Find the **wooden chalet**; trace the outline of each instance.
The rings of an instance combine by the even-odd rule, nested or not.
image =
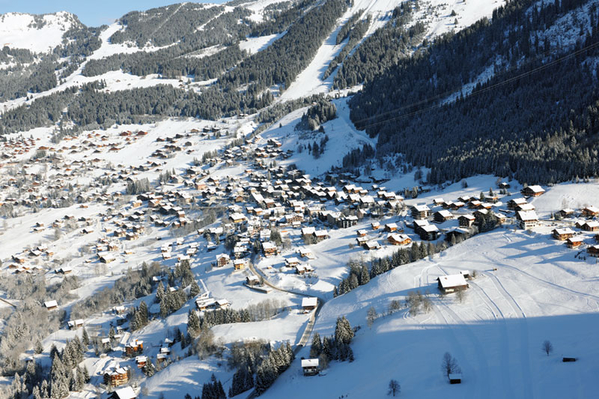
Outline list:
[[[592,245],[594,246],[589,246],[587,249],[588,254],[591,256],[595,257],[599,257],[599,245]]]
[[[136,361],[137,368],[142,368],[146,366],[147,362],[147,356],[136,356],[135,362]]]
[[[475,221],[475,217],[472,215],[460,215],[458,218],[458,223],[460,227],[472,227]]]
[[[595,221],[589,221],[591,222],[587,222],[582,225],[582,229],[586,231],[592,232],[599,231],[599,222]]]
[[[584,217],[596,217],[598,214],[599,216],[599,208],[592,206],[590,206],[583,209],[582,208],[581,215]]]
[[[508,209],[515,210],[517,207],[527,203],[527,200],[524,198],[516,198],[508,201],[507,205]]]
[[[220,254],[216,256],[216,266],[219,267],[223,267],[229,264],[231,259],[230,260],[230,256],[227,254]]]
[[[410,237],[404,234],[389,234],[387,238],[387,241],[392,245],[407,245],[411,243],[412,241]]]
[[[534,186],[529,186],[522,189],[521,192],[525,197],[537,197],[545,193],[545,191],[541,186],[537,185],[532,185]]]
[[[433,218],[436,222],[441,223],[445,222],[454,218],[453,214],[447,210],[442,210],[438,211],[433,214]]]
[[[44,302],[44,307],[48,310],[53,310],[58,308],[58,305],[56,300],[52,300]]]
[[[82,319],[78,319],[74,320],[71,320],[67,322],[67,324],[68,328],[72,330],[75,329],[82,327],[83,327],[84,323],[84,320]]]
[[[128,343],[125,347],[125,351],[127,356],[135,356],[140,355],[143,351],[143,341],[142,341],[135,339],[133,341]]]
[[[318,298],[314,297],[306,297],[302,299],[302,308],[304,313],[307,313],[311,311],[316,309],[318,305]]]
[[[423,219],[427,218],[430,214],[430,209],[427,205],[423,204],[419,204],[421,205],[416,205],[411,208],[411,212],[414,219]]]
[[[520,227],[525,230],[533,228],[539,226],[540,224],[538,217],[535,211],[520,211],[516,213],[516,217],[519,222]]]
[[[452,373],[448,374],[448,377],[450,384],[461,384],[462,378],[462,377],[461,373]]]
[[[398,225],[395,223],[389,223],[384,225],[384,231],[389,232],[397,232],[399,229]]]
[[[304,376],[313,376],[318,374],[319,372],[319,361],[318,357],[313,359],[301,359],[301,365],[303,372]]]
[[[581,246],[584,242],[584,239],[581,237],[572,237],[566,239],[566,245],[570,248],[577,248]]]
[[[120,367],[117,366],[110,369],[105,372],[103,378],[106,385],[113,387],[120,386],[124,385],[128,383],[131,376],[131,370],[128,366]]]
[[[314,272],[314,268],[311,265],[307,264],[299,264],[294,267],[295,269],[296,274],[303,275],[307,273],[311,273]]]
[[[276,245],[274,243],[270,242],[266,242],[262,243],[262,249],[265,257],[270,257],[278,254],[278,249]]]
[[[247,260],[245,259],[236,259],[233,261],[234,269],[237,270],[242,270],[246,268],[247,264]]]
[[[552,231],[552,236],[556,239],[562,241],[564,241],[568,239],[573,237],[575,233],[574,231],[568,228],[563,229],[557,228],[553,230]]]
[[[254,286],[261,286],[262,284],[262,282],[258,276],[252,275],[250,276],[246,276],[246,280],[245,283],[246,285],[251,287]]]
[[[369,240],[371,241],[367,241],[363,244],[363,248],[367,250],[375,250],[381,248],[381,246],[379,242],[374,240]]]
[[[439,290],[445,294],[467,289],[469,286],[465,279],[463,274],[458,274],[442,276],[437,278]]]

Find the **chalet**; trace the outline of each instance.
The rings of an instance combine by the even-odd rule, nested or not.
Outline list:
[[[319,372],[319,361],[318,357],[313,359],[301,359],[301,365],[303,372],[304,376],[313,376],[318,374]]]
[[[398,225],[395,223],[387,223],[389,224],[385,224],[384,229],[387,232],[394,232],[398,231]]]
[[[456,274],[443,276],[438,277],[437,282],[438,280],[438,287],[441,292],[446,294],[454,292],[460,290],[466,290],[469,286],[465,279],[463,274]]]
[[[543,194],[545,191],[541,186],[537,185],[532,185],[534,186],[529,186],[522,189],[521,192],[525,197],[537,197]]]
[[[583,224],[582,227],[583,230],[592,232],[599,231],[599,222],[595,221],[591,221]]]
[[[450,384],[461,384],[462,377],[461,373],[451,373],[447,375],[449,376],[448,377]]]
[[[516,205],[515,210],[516,212],[521,211],[533,211],[536,209],[534,205],[529,203],[526,203],[522,204]]]
[[[306,297],[302,299],[302,308],[304,313],[307,313],[311,311],[316,309],[318,305],[318,298],[314,297]]]
[[[517,207],[527,203],[527,200],[524,198],[516,198],[508,201],[507,205],[508,209],[515,210]]]
[[[250,276],[246,276],[246,280],[245,284],[248,286],[258,286],[262,285],[262,281],[261,280],[258,276],[252,275]]]
[[[427,205],[421,204],[423,205],[416,205],[411,208],[412,215],[414,219],[423,219],[427,218],[430,214],[430,209]]]
[[[372,222],[371,225],[372,230],[378,230],[380,227],[380,223],[378,222]]]
[[[311,251],[311,250],[301,247],[303,248],[299,248],[298,251],[300,255],[301,258],[315,259],[315,257]]]
[[[115,257],[109,254],[98,254],[99,261],[102,263],[108,264],[113,262],[117,259]]]
[[[555,239],[562,241],[564,241],[568,239],[573,237],[575,233],[574,231],[568,228],[562,229],[557,228],[553,230],[552,229],[552,234]]]
[[[223,267],[229,264],[230,260],[230,256],[227,254],[221,254],[216,256],[216,266],[219,267]]]
[[[539,226],[540,224],[538,217],[535,211],[520,211],[516,213],[516,217],[519,222],[520,227],[525,230],[533,228]]]
[[[587,251],[589,255],[595,257],[599,257],[599,245],[594,245],[588,247]]]
[[[404,234],[389,234],[387,238],[387,241],[392,245],[407,245],[411,243],[412,241],[410,237]]]
[[[246,216],[241,213],[232,213],[229,217],[229,218],[233,223],[237,224],[245,222],[247,220]]]
[[[270,242],[264,242],[266,243],[262,243],[262,249],[265,257],[268,257],[273,256],[278,254],[278,249],[276,245],[274,243]]]
[[[147,362],[147,356],[136,356],[136,363],[138,368],[142,368],[146,366]]]
[[[293,267],[300,264],[302,262],[296,257],[292,257],[290,258],[286,258],[285,261],[285,266],[289,267]]]
[[[557,213],[563,218],[566,218],[574,215],[575,211],[574,210],[569,208],[566,208],[561,210]]]
[[[420,230],[419,234],[421,238],[421,239],[430,241],[435,240],[439,237],[440,232],[437,226],[431,225],[429,225],[431,224],[423,226]]]
[[[442,210],[435,212],[433,215],[434,220],[439,223],[442,223],[446,221],[454,218],[453,214],[447,210]]]
[[[462,215],[458,217],[458,223],[460,227],[471,227],[473,224],[475,220],[475,217],[472,215]]]
[[[303,275],[307,273],[311,273],[314,272],[314,268],[311,265],[307,264],[299,264],[295,266],[295,270],[296,274]]]
[[[581,237],[574,237],[566,239],[566,245],[570,248],[577,248],[581,246],[584,242],[584,239]]]
[[[381,248],[381,244],[378,241],[374,240],[370,240],[372,241],[367,241],[363,244],[363,248],[367,250],[376,250],[380,248]]]
[[[597,208],[593,206],[588,206],[590,207],[586,207],[581,211],[581,215],[584,217],[594,217],[598,215],[599,215],[599,208]]]
[[[461,227],[457,227],[459,228],[453,228],[446,232],[446,241],[451,243],[453,239],[454,240],[462,239],[466,238],[470,235],[470,231],[468,229]]]
[[[67,322],[67,324],[68,328],[72,330],[75,329],[82,327],[84,324],[84,320],[82,319],[77,319],[75,320],[71,320]]]
[[[455,201],[457,202],[453,202],[449,205],[449,209],[454,210],[458,210],[464,207],[465,205],[465,203],[461,201]]]
[[[359,237],[363,237],[367,236],[367,230],[362,229],[358,229],[360,230],[357,230],[357,236]]]
[[[433,204],[436,205],[444,206],[446,202],[445,201],[443,198],[436,198],[433,200]]]
[[[120,386],[128,383],[131,376],[131,369],[127,366],[121,367],[115,366],[105,372],[103,377],[105,384],[113,387]]]
[[[59,308],[56,300],[50,300],[52,301],[48,301],[44,302],[44,306],[47,310],[51,310]]]
[[[109,397],[109,399],[136,399],[137,397],[132,387],[124,387],[124,388],[116,389]]]
[[[245,269],[247,264],[247,260],[245,259],[236,259],[233,261],[234,269],[237,270],[241,270]]]
[[[125,347],[125,351],[127,356],[133,356],[140,355],[143,351],[143,341],[142,341],[135,339],[133,341],[128,343]]]

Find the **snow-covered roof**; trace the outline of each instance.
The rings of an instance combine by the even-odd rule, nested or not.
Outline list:
[[[535,211],[519,211],[518,214],[518,218],[523,221],[537,221],[538,219],[538,217]]]
[[[534,186],[529,186],[528,188],[535,193],[541,193],[546,191],[539,185],[532,185]]]
[[[47,308],[57,307],[58,305],[56,300],[50,300],[52,301],[48,301],[44,302],[44,306]]]
[[[315,297],[310,297],[306,298],[303,298],[302,301],[302,307],[316,307],[318,302],[318,299]]]
[[[452,274],[454,275],[439,276],[439,281],[443,289],[462,286],[468,285],[467,284],[463,275],[464,274]]]
[[[304,368],[315,367],[319,367],[319,359],[317,358],[313,358],[315,359],[302,359],[301,362],[301,367]]]
[[[559,235],[574,234],[574,231],[569,228],[562,229],[558,228],[557,227],[554,231]]]
[[[137,396],[134,391],[132,387],[129,386],[127,387],[117,389],[114,391],[116,395],[119,399],[135,399]]]
[[[429,233],[434,232],[436,232],[440,230],[434,225],[429,225],[431,224],[420,227],[424,230],[424,231]]]

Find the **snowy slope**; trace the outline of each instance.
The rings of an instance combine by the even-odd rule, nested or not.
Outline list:
[[[34,52],[47,52],[61,44],[63,34],[72,27],[80,25],[80,23],[73,14],[66,12],[58,12],[54,14],[44,14],[39,17],[43,26],[38,29],[35,25],[36,21],[34,16],[29,14],[15,13],[9,13],[0,15],[0,36],[3,46],[18,48],[28,49]]]

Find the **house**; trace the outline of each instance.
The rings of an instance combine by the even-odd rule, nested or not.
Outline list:
[[[389,234],[387,238],[387,241],[392,245],[406,245],[411,243],[412,241],[410,237],[404,234]]]
[[[581,215],[584,217],[594,217],[598,215],[599,215],[599,208],[597,208],[593,206],[588,206],[590,207],[586,207],[581,211]]]
[[[515,210],[517,207],[527,203],[527,200],[524,198],[516,198],[508,201],[507,205],[508,209]]]
[[[450,384],[461,384],[462,376],[460,373],[449,373],[448,376]]]
[[[580,246],[584,243],[584,239],[581,237],[574,237],[566,239],[566,245],[570,248],[576,248]]]
[[[389,224],[385,224],[384,229],[387,232],[394,232],[398,231],[398,227],[396,223],[387,223]]]
[[[545,191],[541,186],[537,185],[532,185],[534,186],[529,186],[522,189],[521,192],[525,197],[537,197],[543,194]]]
[[[220,254],[216,256],[216,266],[219,267],[223,267],[229,264],[230,260],[230,256],[227,254]]]
[[[357,236],[359,237],[363,237],[367,236],[367,230],[362,229],[358,229],[360,230],[357,230]]]
[[[303,248],[299,248],[298,251],[300,255],[301,258],[315,259],[315,257],[309,249],[305,248],[301,247]]]
[[[285,261],[285,266],[289,267],[293,267],[300,264],[302,262],[296,257],[292,257],[290,258],[286,258]]]
[[[136,399],[137,397],[132,387],[125,387],[123,388],[117,389],[110,395],[110,399]]]
[[[142,341],[135,339],[133,341],[128,343],[125,347],[125,351],[127,356],[135,356],[141,354],[143,351],[143,341]]]
[[[269,257],[277,254],[278,253],[278,249],[276,245],[274,243],[270,242],[263,242],[262,245],[263,252],[265,257]]]
[[[561,210],[557,213],[563,218],[566,218],[574,215],[575,211],[574,210],[569,208],[566,208]]]
[[[71,320],[67,322],[68,328],[72,330],[72,329],[76,329],[82,327],[84,324],[84,320],[82,319],[76,319],[75,321]]]
[[[462,215],[458,217],[458,223],[460,227],[472,227],[473,224],[475,220],[475,217],[472,215]]]
[[[52,301],[48,301],[44,302],[44,306],[47,310],[51,310],[59,308],[56,300],[50,300]]]
[[[442,210],[435,212],[433,215],[434,220],[439,223],[442,223],[448,220],[450,220],[454,218],[453,214],[447,210]]]
[[[517,211],[516,217],[519,222],[521,228],[527,230],[539,226],[540,224],[538,217],[535,211]]]
[[[562,241],[564,241],[574,236],[575,232],[572,230],[568,228],[562,229],[557,228],[553,230],[552,229],[552,234],[555,239]]]
[[[430,209],[427,205],[423,204],[419,205],[416,205],[411,208],[412,215],[414,219],[423,219],[427,218],[430,214]]]
[[[313,359],[301,359],[301,366],[305,377],[306,376],[310,376],[317,375],[319,372],[319,361],[318,357]]]
[[[307,273],[311,273],[314,272],[314,268],[311,265],[307,264],[298,264],[300,265],[296,265],[295,268],[296,274],[303,275]]]
[[[113,387],[120,386],[126,384],[129,380],[131,376],[131,369],[127,366],[121,367],[115,366],[105,372],[103,377],[104,379],[104,383],[108,385]]]
[[[246,276],[246,280],[245,284],[248,286],[252,287],[253,286],[258,286],[262,285],[262,283],[259,277],[254,275],[250,275],[252,276]]]
[[[381,246],[379,242],[374,240],[370,240],[372,241],[368,241],[363,244],[363,248],[367,250],[375,250],[381,248]]]
[[[419,228],[419,229],[418,233],[421,239],[430,241],[435,240],[439,237],[440,232],[438,228],[434,225],[426,224]]]
[[[314,297],[306,297],[302,299],[302,308],[304,313],[307,313],[311,311],[316,309],[318,305],[318,298]]]
[[[587,251],[589,255],[595,257],[599,257],[599,245],[594,245],[588,247]]]
[[[591,221],[583,224],[582,227],[583,230],[592,232],[599,231],[599,222],[595,221]]]
[[[378,222],[372,222],[371,225],[372,230],[378,230],[380,227],[380,223]]]
[[[456,274],[443,276],[438,277],[437,282],[438,280],[438,287],[440,291],[446,294],[461,290],[466,290],[469,286],[465,279],[463,274]]]
[[[247,264],[247,260],[245,259],[235,259],[233,263],[234,265],[234,269],[237,270],[244,270]]]
[[[147,356],[137,356],[135,360],[138,368],[142,368],[146,366],[147,362]]]

